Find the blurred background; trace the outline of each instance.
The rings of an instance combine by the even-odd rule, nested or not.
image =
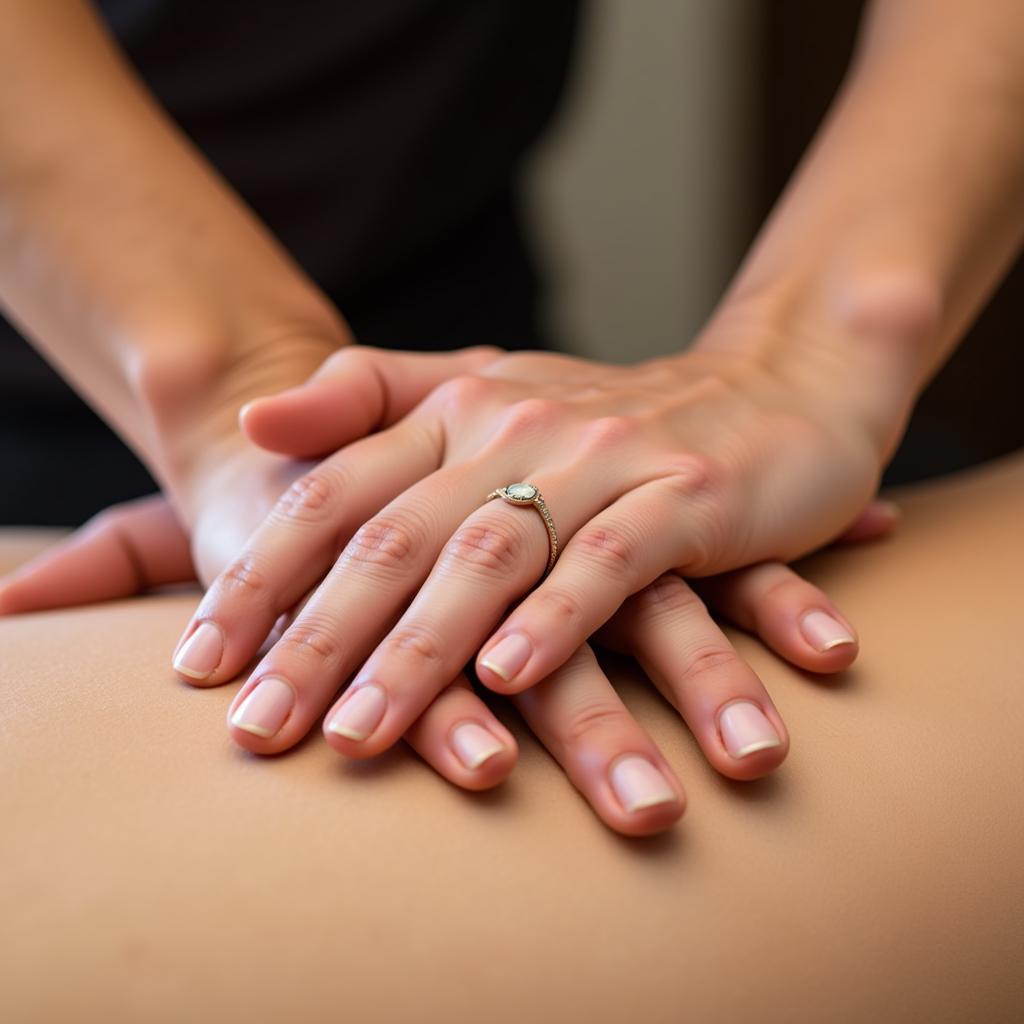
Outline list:
[[[757,46],[763,26],[762,6],[745,0],[643,0],[627,3],[608,0],[590,4],[583,19],[574,68],[558,119],[538,149],[529,182],[535,233],[543,243],[554,284],[548,312],[552,332],[568,350],[598,359],[629,362],[679,350],[700,328],[741,256],[755,217],[753,190],[758,187]]]

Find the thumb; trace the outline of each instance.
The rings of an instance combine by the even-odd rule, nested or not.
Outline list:
[[[479,371],[506,352],[492,345],[474,346],[450,352],[426,353],[350,345],[330,356],[305,384],[248,403],[240,412],[240,426],[249,439],[264,449],[300,458],[315,458],[331,453],[351,442],[401,420],[438,385],[454,377]]]
[[[0,581],[0,614],[15,614],[78,605],[131,596],[155,586],[195,580],[187,535],[163,495],[154,495],[108,508],[53,546]]]

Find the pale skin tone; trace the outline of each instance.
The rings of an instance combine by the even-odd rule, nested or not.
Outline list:
[[[540,353],[477,348],[439,356],[402,356],[354,346],[343,320],[148,99],[79,2],[6,0],[0,55],[0,297],[8,313],[154,469],[170,502],[121,511],[0,591],[0,608],[18,610],[55,603],[53,558],[124,565],[126,535],[145,542],[141,584],[195,575],[211,585],[175,652],[181,677],[204,686],[233,679],[264,644],[264,655],[233,701],[229,730],[237,743],[262,754],[287,749],[324,716],[325,739],[347,757],[373,757],[404,736],[449,780],[472,789],[496,783],[512,768],[515,741],[466,685],[467,662],[489,688],[508,694],[604,822],[627,835],[667,829],[684,812],[684,788],[600,671],[588,639],[633,653],[688,725],[714,768],[735,779],[757,779],[780,765],[789,747],[784,722],[757,677],[733,652],[697,594],[795,663],[819,672],[843,668],[856,654],[855,633],[836,607],[783,565],[851,528],[870,533],[887,514],[867,506],[921,389],[950,352],[1015,253],[1024,230],[1024,12],[1016,1],[892,0],[874,5],[847,81],[814,145],[706,328],[687,352],[627,367]],[[514,480],[539,486],[564,544],[553,571],[540,583],[549,541],[537,513],[482,496]],[[458,741],[455,726],[474,721],[482,732]],[[474,768],[489,736],[500,746]],[[263,644],[283,614],[277,643]]]

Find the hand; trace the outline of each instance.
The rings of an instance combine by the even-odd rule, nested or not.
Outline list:
[[[248,661],[278,615],[305,594],[343,551],[333,571],[239,694],[235,738],[250,749],[272,752],[293,744],[321,714],[347,677],[370,656],[340,706],[357,696],[352,724],[328,719],[328,741],[351,756],[371,756],[389,746],[423,711],[424,701],[453,680],[510,603],[538,578],[546,560],[547,535],[533,513],[496,504],[476,508],[494,481],[527,478],[544,490],[568,546],[549,578],[522,603],[477,660],[477,674],[490,686],[510,692],[530,686],[563,664],[630,597],[664,574],[710,574],[749,562],[795,557],[837,534],[867,500],[880,472],[870,433],[840,406],[827,404],[800,367],[795,373],[732,353],[702,352],[625,369],[532,352],[507,356],[438,388],[406,418],[332,456],[294,487],[203,601],[185,637],[202,627],[223,646],[212,681],[231,677]],[[328,417],[301,416],[302,404],[344,406],[344,352],[308,388],[250,406],[244,418],[249,435],[272,446],[274,431],[291,430],[290,450],[307,455],[335,444]],[[514,682],[489,669],[487,655],[515,623],[533,640],[534,656]],[[245,736],[239,726],[265,700],[249,696],[263,678],[273,677],[260,737]],[[717,692],[709,721],[742,691]],[[571,535],[594,511],[599,514],[576,538]],[[774,755],[757,756],[757,774]]]
[[[529,723],[607,825],[626,834],[648,834],[668,827],[684,812],[684,793],[656,747],[610,687],[586,644],[560,679],[547,681],[514,699]],[[129,596],[151,588],[195,579],[187,536],[167,501],[158,495],[111,508],[0,583],[0,614],[34,611]],[[684,714],[710,758],[732,777],[745,778],[746,761],[723,759],[718,738],[702,726],[701,712],[684,695],[752,673],[734,654],[717,627],[708,621],[699,600],[680,578],[669,576],[629,600],[598,635],[601,642],[615,650],[635,654],[667,698]],[[783,565],[769,563],[700,582],[705,602],[763,640],[788,661],[812,671],[833,671],[846,667],[856,656],[856,644],[838,644],[822,652],[799,628],[808,611],[827,609],[850,629],[825,595]],[[486,789],[505,779],[516,760],[516,741],[460,675],[410,728],[404,738],[440,775],[467,789]],[[618,790],[609,785],[607,767],[638,753],[673,781],[657,795],[673,798],[629,811],[630,803],[645,803],[636,787],[651,779],[649,772],[618,768]],[[889,504],[874,501],[843,538],[852,541],[867,540],[890,531],[896,518]],[[727,734],[734,753],[738,737],[735,730]]]

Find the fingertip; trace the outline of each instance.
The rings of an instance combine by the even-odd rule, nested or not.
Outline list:
[[[788,743],[782,745],[753,751],[739,759],[728,756],[713,764],[717,771],[734,781],[743,782],[752,782],[770,775],[783,765],[788,755]]]
[[[8,583],[0,582],[0,616],[14,614],[20,610],[14,583]]]
[[[859,652],[859,641],[855,630],[837,610],[815,607],[804,612],[799,618],[797,624],[801,648],[812,661],[817,671],[831,672],[851,664]]]
[[[258,411],[254,414],[253,410],[257,408],[262,399],[254,399],[246,403],[239,409],[238,416],[238,424],[243,433],[252,440],[250,433],[253,421],[258,418]]]
[[[686,808],[686,802],[684,798],[671,803],[665,803],[627,812],[617,807],[610,813],[598,811],[600,818],[610,827],[621,835],[632,838],[643,838],[662,834],[673,828],[684,816]]]
[[[430,706],[405,732],[404,739],[419,755],[445,779],[463,789],[480,790],[492,788],[508,777],[518,760],[518,745],[515,738],[471,688],[463,675],[439,695]]]
[[[493,668],[483,662],[477,662],[476,673],[479,680],[489,690],[502,695],[510,695],[520,692],[519,688]]]
[[[855,629],[821,589],[801,578],[788,567],[778,566],[762,586],[745,598],[746,614],[735,615],[745,627],[756,633],[769,648],[792,664],[815,673],[830,673],[842,670],[855,660],[859,651],[859,640]],[[724,594],[726,610],[734,613],[744,611]]]
[[[875,504],[881,514],[894,524],[898,522],[902,519],[903,513],[902,508],[895,502],[889,499],[876,499]]]
[[[641,837],[659,834],[674,826],[684,815],[687,805],[685,791],[669,765],[652,751],[641,753],[627,750],[611,761],[602,780],[592,787],[590,801],[604,822],[620,834],[632,837]]]
[[[447,749],[427,758],[442,775],[461,788],[477,791],[493,788],[505,780],[512,772],[518,759],[518,746],[513,738],[493,722],[468,721],[455,725],[449,735]]]
[[[210,619],[204,619],[199,621],[177,648],[172,658],[172,667],[182,680],[194,686],[204,687],[214,685],[213,681],[223,661],[226,648],[226,639],[224,631],[217,623]]]
[[[25,614],[56,609],[75,602],[71,600],[65,601],[56,586],[47,586],[52,580],[52,574],[48,573],[40,579],[38,569],[47,570],[46,563],[37,563],[33,569],[25,574],[17,573],[10,575],[5,582],[0,582],[0,616]]]
[[[853,544],[884,538],[893,532],[902,518],[902,511],[898,505],[887,499],[875,499],[861,514],[838,538],[838,542],[845,544]]]
[[[704,745],[716,770],[735,781],[752,781],[765,776],[776,770],[785,760],[788,755],[790,743],[788,732],[777,710],[767,699],[753,699],[748,696],[741,696],[722,705],[718,712],[713,729],[713,743]]]
[[[482,683],[495,692],[503,694],[515,694],[529,688],[538,673],[536,643],[523,632],[506,633],[497,643],[488,643],[478,655],[475,664],[478,677]]]
[[[271,396],[264,396],[251,400],[241,407],[238,414],[239,428],[250,441],[264,449],[284,454],[296,454],[290,449],[294,447],[294,439],[290,437],[288,403],[280,400],[289,396],[294,389],[290,389]]]
[[[342,391],[340,382],[332,380],[313,381],[270,395],[251,400],[239,412],[239,424],[248,439],[265,450],[297,458],[320,458],[369,433],[374,429],[379,413],[373,405],[373,397],[349,389]]]

